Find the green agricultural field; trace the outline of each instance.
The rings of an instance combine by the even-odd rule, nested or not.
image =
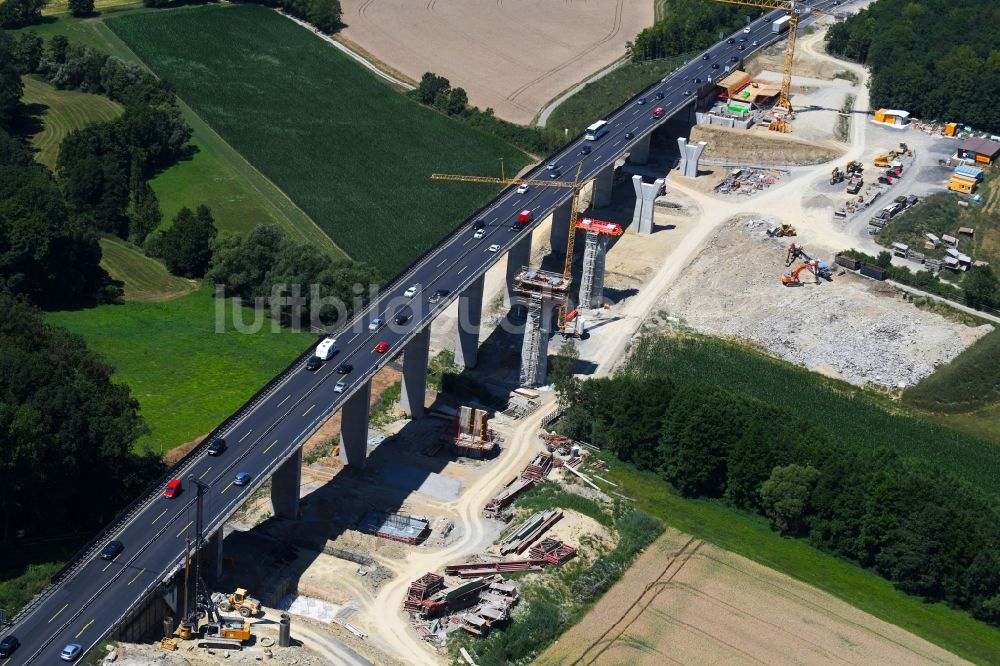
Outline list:
[[[178,9],[153,13],[127,13],[106,22],[155,72],[175,85],[179,95],[223,138],[287,194],[351,257],[372,264],[385,275],[393,275],[433,244],[497,190],[491,187],[428,180],[433,171],[496,174],[502,157],[511,173],[527,163],[526,156],[507,144],[460,124],[399,94],[308,31],[267,8],[237,5]]]
[[[704,539],[832,594],[859,609],[898,626],[975,663],[997,665],[1000,652],[1000,631],[942,603],[930,603],[896,590],[889,581],[852,563],[817,550],[802,540],[786,538],[773,531],[766,519],[730,508],[718,501],[685,499],[673,493],[664,481],[654,474],[640,471],[609,457],[610,467],[600,475],[619,486],[613,490],[635,500],[635,507],[665,521],[672,527]],[[714,380],[716,368],[709,364],[703,367]],[[693,364],[697,364],[706,357],[696,352]],[[793,382],[789,389],[801,388],[801,383]]]
[[[642,63],[627,62],[598,80],[587,84],[582,89],[558,106],[551,114],[546,124],[547,128],[559,130],[568,129],[571,136],[580,133],[597,118],[605,116],[646,87],[659,80],[680,63],[680,58]]]
[[[189,295],[169,301],[108,305],[82,310],[49,313],[47,320],[82,336],[91,348],[103,354],[115,368],[115,380],[129,385],[152,432],[140,442],[162,452],[205,434],[222,421],[316,339],[312,334],[282,329],[274,333],[269,323],[259,334],[245,334],[235,331],[230,323],[224,333],[216,333],[216,302],[210,287],[203,287]],[[241,307],[239,311],[248,323],[253,320],[253,313]],[[232,321],[232,305],[226,303],[227,323]]]
[[[116,238],[101,238],[100,242],[102,250],[101,266],[115,279],[124,282],[124,298],[126,302],[156,302],[170,300],[189,294],[198,287],[198,282],[172,275],[160,261],[145,256],[141,250],[128,243]]]
[[[920,459],[957,474],[1000,498],[1000,443],[982,440],[914,415],[889,398],[772,358],[760,352],[729,342],[702,336],[651,336],[644,339],[630,357],[625,371],[650,376],[667,376],[679,384],[701,381],[721,386],[729,391],[784,406],[803,419],[822,428],[843,445],[869,449],[875,446],[884,446],[905,457]]]
[[[47,83],[30,77],[23,77],[24,91],[22,100],[41,124],[41,130],[30,138],[30,145],[37,150],[36,159],[43,164],[54,170],[58,154],[59,145],[64,137],[73,131],[94,123],[113,119],[122,113],[122,106],[103,96],[80,92],[59,90]]]

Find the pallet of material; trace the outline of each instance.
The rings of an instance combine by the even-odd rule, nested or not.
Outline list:
[[[550,564],[561,564],[575,556],[576,549],[556,539],[546,538],[531,548],[529,552],[532,560],[541,560]]]
[[[444,582],[444,577],[433,573],[428,573],[420,578],[412,582],[408,590],[407,596],[404,600],[404,609],[413,612],[420,610],[423,601],[428,598],[436,594],[442,589]]]
[[[546,531],[563,517],[563,512],[556,510],[537,512],[509,535],[500,545],[500,554],[507,554],[511,552],[521,553],[525,550]]]
[[[535,485],[535,480],[518,477],[513,480],[492,499],[489,501],[484,509],[484,515],[487,517],[493,517],[503,509],[514,501],[514,499]]]
[[[541,570],[549,563],[544,559],[529,559],[527,560],[518,560],[482,563],[465,563],[447,566],[444,571],[450,575],[457,575],[463,578],[477,577],[497,573],[526,570]]]

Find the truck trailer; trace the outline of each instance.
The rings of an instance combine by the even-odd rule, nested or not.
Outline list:
[[[772,22],[771,31],[774,34],[779,34],[789,29],[790,23],[790,15],[786,15]]]

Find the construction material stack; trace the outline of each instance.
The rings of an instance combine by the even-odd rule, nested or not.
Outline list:
[[[552,454],[539,453],[517,478],[512,480],[495,496],[489,501],[484,509],[484,516],[488,518],[495,518],[520,495],[544,479],[552,467]]]
[[[456,416],[455,427],[455,435],[452,441],[452,446],[456,453],[463,456],[474,458],[483,458],[488,457],[496,452],[496,443],[493,439],[489,427],[489,411],[466,406],[462,406]]]
[[[444,577],[433,573],[428,573],[416,580],[412,582],[408,590],[407,596],[404,600],[404,610],[411,612],[418,612],[421,610],[423,601],[431,597],[440,591],[444,584]]]
[[[561,510],[551,510],[536,513],[523,523],[500,543],[500,554],[506,554],[514,552],[519,554],[523,552],[535,541],[564,516]]]
[[[531,548],[529,552],[530,556],[533,560],[543,560],[549,564],[561,564],[576,556],[576,548],[568,545],[559,540],[551,538],[546,538]]]

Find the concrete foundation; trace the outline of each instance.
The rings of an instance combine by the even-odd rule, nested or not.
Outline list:
[[[579,307],[589,309],[601,307],[603,291],[607,242],[608,236],[594,232],[586,232],[585,245],[579,294]]]
[[[457,342],[455,350],[455,362],[459,367],[474,368],[477,362],[484,284],[484,275],[481,275],[462,292],[458,300],[458,321]]]
[[[610,205],[612,198],[614,171],[614,166],[610,165],[598,173],[594,180],[592,200],[592,207],[598,208]]]
[[[295,520],[298,516],[301,481],[302,453],[301,446],[293,455],[276,469],[271,479],[271,499],[274,517]],[[218,563],[221,568],[221,555]]]
[[[426,383],[429,358],[430,326],[428,325],[415,335],[405,346],[403,358],[403,370],[400,405],[403,411],[414,419],[423,417],[426,397]]]
[[[524,234],[511,248],[507,257],[506,278],[504,294],[504,306],[509,309],[516,300],[516,295],[513,290],[514,280],[518,272],[523,268],[528,266],[530,262],[531,245],[533,233],[529,231]]]
[[[528,316],[525,328],[522,349],[522,359],[520,377],[520,385],[526,387],[537,387],[545,385],[547,376],[547,357],[548,343],[552,330],[553,315],[558,303],[553,299],[549,298],[532,298],[528,306]]]
[[[341,428],[340,459],[347,465],[363,469],[366,465],[369,416],[371,392],[371,382],[369,378],[343,405],[341,416]]]
[[[689,145],[684,137],[678,137],[677,141],[681,158],[679,164],[680,175],[688,177],[697,177],[698,167],[698,162],[707,144],[704,140],[695,145]]]
[[[568,238],[569,225],[571,217],[572,198],[557,206],[553,212],[550,233],[550,242],[551,254],[554,256],[564,257]]]
[[[637,165],[645,165],[648,161],[651,139],[651,133],[646,135],[635,143],[632,147],[629,157],[629,163]]]
[[[662,190],[664,183],[664,179],[656,179],[652,184],[644,183],[642,177],[635,174],[632,179],[636,194],[636,201],[631,229],[637,234],[650,234],[652,231],[653,215],[655,199]]]

